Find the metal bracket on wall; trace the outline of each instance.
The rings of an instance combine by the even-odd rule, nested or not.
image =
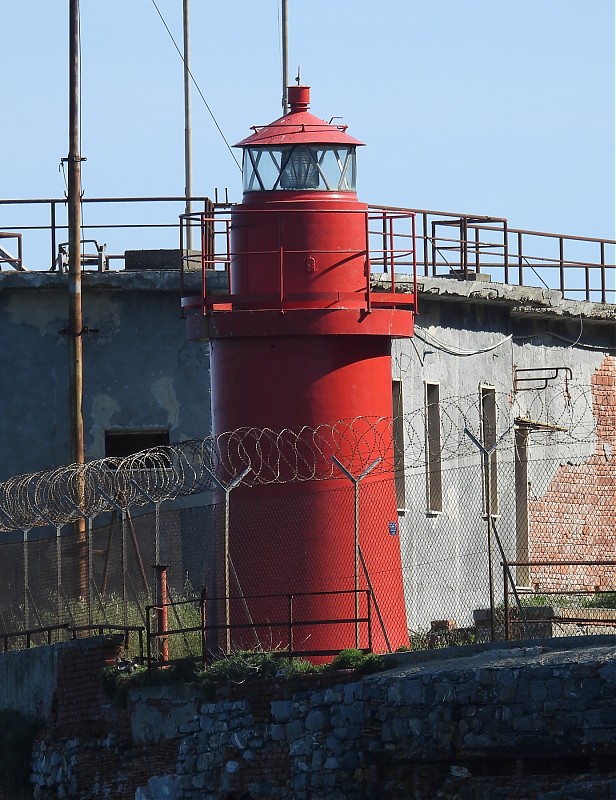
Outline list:
[[[561,373],[565,373],[565,381],[573,378],[572,370],[569,367],[561,366],[555,367],[521,368],[514,367],[514,392],[529,390],[533,389],[540,390],[547,388],[549,382],[557,379]],[[541,385],[535,385],[527,386],[521,385],[529,383],[535,384],[539,381]]]

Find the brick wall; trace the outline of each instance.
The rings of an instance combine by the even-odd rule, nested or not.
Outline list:
[[[614,532],[616,525],[616,357],[606,356],[592,378],[593,415],[596,423],[596,450],[583,464],[565,463],[559,467],[541,498],[529,502],[529,546],[530,560],[616,560],[616,539]],[[531,581],[546,590],[562,590],[580,588],[593,591],[596,587],[616,590],[616,567],[578,567],[558,566],[547,568],[531,568]]]

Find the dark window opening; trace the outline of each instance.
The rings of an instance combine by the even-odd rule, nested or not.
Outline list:
[[[406,507],[406,494],[404,460],[404,426],[403,403],[402,381],[398,380],[392,380],[392,389],[393,427],[394,463],[394,471],[396,495],[396,502],[398,510],[404,510]]]
[[[105,431],[105,456],[109,457],[124,458],[144,450],[169,445],[169,429],[147,429],[149,430],[115,431]]]
[[[481,386],[481,410],[482,444],[488,452],[497,444],[497,414],[495,388],[487,386]],[[497,453],[495,448],[489,455],[483,459],[484,469],[483,494],[483,508],[484,514],[493,516],[498,514],[497,469]]]
[[[440,388],[439,384],[426,383],[425,403],[426,407],[426,442],[427,456],[426,460],[427,480],[427,505],[429,512],[442,512],[442,470],[441,447],[440,398]]]

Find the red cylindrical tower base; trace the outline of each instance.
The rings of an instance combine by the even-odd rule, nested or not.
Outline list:
[[[230,501],[231,596],[240,593],[245,601],[231,601],[231,625],[246,624],[246,628],[232,634],[233,645],[275,647],[288,644],[289,634],[280,623],[288,617],[287,597],[261,597],[255,595],[293,595],[293,619],[308,623],[293,628],[293,649],[311,651],[336,651],[350,646],[369,647],[368,623],[340,622],[369,615],[365,590],[371,589],[372,645],[378,651],[408,643],[398,537],[395,486],[390,474],[384,477],[381,463],[356,485],[335,466],[336,478],[324,481],[291,482],[297,469],[291,453],[285,454],[274,477],[268,465],[265,484],[234,488]],[[391,360],[388,336],[300,336],[214,339],[211,343],[212,410],[214,434],[250,427],[275,429],[321,426],[321,435],[307,446],[322,448],[319,458],[330,462],[333,455],[356,479],[378,456],[391,465]],[[346,419],[350,433],[340,441],[328,435],[327,423],[333,425]],[[256,476],[261,467],[258,449],[248,445]],[[357,417],[383,420],[371,426],[354,426],[352,420]],[[363,591],[356,607],[355,588]]]

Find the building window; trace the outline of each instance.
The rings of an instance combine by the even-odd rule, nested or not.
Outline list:
[[[169,445],[169,429],[143,429],[141,430],[113,430],[105,431],[105,457],[123,458],[148,449]]]
[[[394,469],[396,496],[396,502],[398,510],[404,510],[406,507],[406,493],[404,463],[404,419],[402,381],[393,379],[392,384],[393,433],[394,461]]]
[[[442,475],[441,442],[440,397],[440,385],[435,383],[426,383],[425,390],[426,430],[426,470],[427,502],[428,512],[442,512]]]
[[[488,452],[497,444],[497,415],[495,389],[490,386],[480,386],[482,445]],[[498,515],[497,468],[497,453],[495,448],[487,458],[483,458],[483,514]]]

